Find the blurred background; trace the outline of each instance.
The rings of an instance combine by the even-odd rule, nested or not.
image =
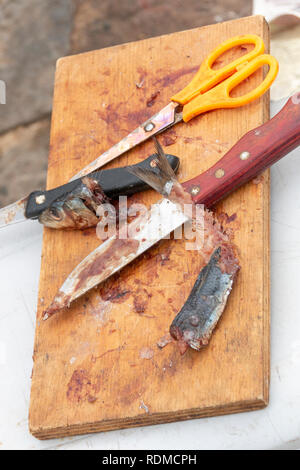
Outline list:
[[[283,8],[290,5],[299,7],[299,1],[259,0],[165,0],[0,0],[0,79],[6,83],[6,104],[0,104],[0,208],[35,189],[44,188],[46,176],[55,63],[59,57],[159,35],[229,20],[257,13],[274,16],[278,7]],[[294,57],[288,57],[287,63],[294,68],[296,57],[299,57],[299,26],[295,26],[294,43]],[[287,57],[286,49],[281,39],[274,43],[282,57]],[[276,56],[276,50],[271,52]],[[279,23],[278,30],[282,29]],[[289,40],[290,30],[287,34]]]
[[[50,127],[51,109],[55,68],[55,62],[59,57],[128,42],[250,15],[252,10],[252,2],[248,0],[171,0],[164,1],[157,0],[0,0],[0,77],[6,84],[6,105],[0,105],[0,208],[33,190],[45,187]]]

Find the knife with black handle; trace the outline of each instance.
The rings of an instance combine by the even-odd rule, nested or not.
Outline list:
[[[76,217],[76,209],[82,216],[82,208],[85,213],[86,207],[80,205],[86,203],[86,196],[89,191],[84,182],[84,178],[80,178],[51,190],[45,191],[34,191],[26,197],[0,210],[0,228],[10,224],[29,219],[37,219],[45,225],[49,225],[45,222],[46,218],[42,215],[50,212],[55,219],[59,222],[59,210],[63,207],[68,213],[69,219]],[[112,169],[98,171],[90,174],[87,178],[94,182],[108,200],[113,200],[122,195],[129,196],[133,194],[150,188],[147,184],[127,171],[127,167],[121,167]],[[153,171],[157,170],[152,166],[155,156],[155,153],[143,161],[133,166],[144,168],[150,168],[150,165]],[[167,155],[168,160],[174,171],[178,170],[180,162],[178,157],[171,155]],[[57,226],[51,225],[54,228],[65,228],[67,225],[56,223]],[[85,228],[85,226],[81,226],[77,228]],[[74,197],[76,200],[74,204]]]

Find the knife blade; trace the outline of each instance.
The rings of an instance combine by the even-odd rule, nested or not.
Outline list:
[[[211,207],[219,200],[250,180],[266,169],[295,148],[300,144],[300,91],[292,96],[278,114],[274,116],[271,120],[246,134],[210,169],[183,184],[184,189],[191,194],[194,203]],[[148,211],[129,225],[130,238],[119,240],[114,236],[106,241],[90,254],[75,268],[62,285],[49,308],[45,312],[43,318],[47,319],[60,309],[70,305],[72,301],[121,269],[150,247],[187,220],[179,205],[162,198],[155,206],[155,210]]]
[[[72,195],[80,199],[88,195],[87,189],[83,183],[83,178],[78,179],[48,191],[33,191],[29,196],[25,197],[10,205],[0,209],[0,228],[30,219],[37,219],[45,225],[54,228],[62,228],[67,227],[59,220],[54,223],[55,217],[54,210],[58,211],[58,207],[54,205],[59,200],[59,209],[65,203],[69,204],[69,200]],[[121,195],[129,196],[135,193],[150,188],[145,182],[126,171],[127,166],[113,169],[94,172],[90,176],[99,186],[107,198],[112,200],[117,199]],[[134,166],[145,169],[150,168],[155,155],[152,155],[143,161]],[[179,167],[179,158],[173,155],[168,155],[167,158],[172,168],[177,171]],[[88,220],[89,226],[95,225],[98,222],[94,212],[92,211]],[[89,210],[82,205],[78,202],[80,212]],[[47,210],[49,217],[41,217]],[[56,220],[59,214],[57,212]],[[51,210],[53,213],[51,218]]]
[[[83,260],[77,266],[68,277],[60,289],[51,305],[47,310],[43,318],[45,320],[61,308],[69,306],[71,302],[119,270],[174,230],[189,219],[178,209],[177,205],[166,199],[162,199],[159,203],[152,206],[152,210],[134,220],[128,227],[129,231],[136,234],[133,238],[121,240],[114,236],[105,241]],[[106,259],[105,263],[101,262]]]
[[[25,213],[28,198],[26,197],[19,200],[12,204],[11,204],[0,210],[0,228],[4,227],[11,224],[22,222],[26,220]]]

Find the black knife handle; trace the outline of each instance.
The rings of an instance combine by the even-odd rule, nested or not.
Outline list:
[[[147,184],[127,171],[127,167],[118,168],[103,170],[91,173],[92,178],[97,180],[105,194],[110,199],[115,199],[122,195],[128,196],[150,188]],[[58,199],[66,198],[78,187],[82,184],[82,178],[78,179],[48,191],[34,191],[29,195],[25,211],[26,218],[31,219],[36,219],[42,212],[50,207]],[[178,170],[180,162],[179,158],[173,155],[168,154],[167,158],[171,166],[175,172]],[[133,166],[137,166],[143,168],[150,168],[151,163],[157,154],[153,154],[143,161]],[[152,171],[156,171],[155,167],[151,168]]]

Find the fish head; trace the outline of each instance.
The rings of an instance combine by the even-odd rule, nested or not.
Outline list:
[[[58,229],[72,228],[77,229],[84,229],[90,227],[96,226],[98,222],[98,219],[93,210],[87,207],[81,199],[77,197],[66,200],[57,200],[39,216],[39,222],[48,227]]]

